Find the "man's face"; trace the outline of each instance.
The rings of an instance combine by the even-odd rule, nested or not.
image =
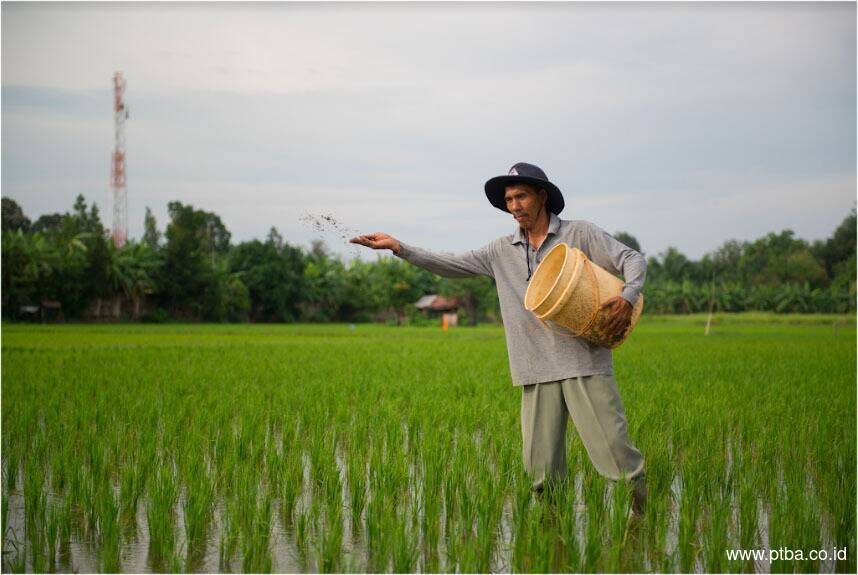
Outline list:
[[[506,207],[522,228],[529,229],[538,221],[545,209],[545,205],[547,198],[547,192],[543,190],[536,191],[535,188],[527,184],[515,184],[506,187],[505,192]]]

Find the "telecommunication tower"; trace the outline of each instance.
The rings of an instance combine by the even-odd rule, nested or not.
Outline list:
[[[113,77],[114,95],[115,143],[111,164],[111,185],[113,193],[113,216],[112,239],[116,247],[122,247],[127,239],[127,203],[125,157],[125,122],[128,117],[128,112],[124,101],[125,81],[122,72],[116,72]]]

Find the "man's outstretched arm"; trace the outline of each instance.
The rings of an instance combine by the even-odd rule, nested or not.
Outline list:
[[[389,249],[397,256],[412,264],[442,276],[453,278],[464,278],[485,275],[493,278],[493,271],[491,267],[491,250],[490,245],[458,255],[437,253],[403,243],[388,234],[381,232],[351,238],[350,242],[376,249]]]

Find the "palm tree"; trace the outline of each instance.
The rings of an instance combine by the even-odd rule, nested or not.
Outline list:
[[[113,316],[118,318],[120,313],[121,299],[123,295],[132,301],[134,306],[133,319],[138,319],[140,314],[140,304],[145,295],[154,293],[156,287],[152,275],[161,263],[159,256],[144,242],[129,241],[122,248],[116,248],[112,242],[108,242],[107,277],[114,294],[113,302],[114,306]]]
[[[126,294],[133,302],[133,320],[139,319],[141,303],[145,296],[155,292],[156,286],[153,276],[155,271],[160,265],[161,261],[157,253],[145,242],[136,243],[128,241],[121,251],[120,265],[125,269],[123,287]]]
[[[52,276],[58,263],[58,255],[49,241],[40,233],[25,233],[20,228],[14,232],[7,231],[3,233],[2,251],[3,267],[2,274],[3,282],[3,304],[9,313],[16,316],[21,305],[40,301],[45,293],[48,279]]]
[[[776,295],[776,304],[775,311],[782,313],[794,312],[807,313],[811,312],[811,292],[808,281],[803,284],[784,284],[778,288]]]
[[[2,251],[3,265],[3,305],[7,312],[15,316],[22,304],[37,303],[52,296],[56,296],[61,288],[54,284],[56,275],[61,274],[64,267],[77,265],[86,252],[86,247],[82,241],[87,234],[79,234],[70,238],[65,245],[57,245],[46,236],[38,232],[26,233],[19,229],[14,232],[7,231],[3,233]]]

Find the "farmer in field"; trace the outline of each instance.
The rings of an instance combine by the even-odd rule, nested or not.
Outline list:
[[[517,225],[511,235],[501,237],[479,249],[456,255],[441,254],[406,244],[383,232],[359,236],[349,241],[375,249],[389,249],[400,258],[442,276],[456,278],[484,275],[495,278],[505,332],[513,385],[522,387],[521,414],[524,464],[533,481],[533,490],[541,493],[547,482],[566,475],[565,430],[570,415],[596,470],[606,478],[616,481],[625,477],[633,483],[633,511],[643,513],[646,497],[644,458],[628,437],[626,417],[613,374],[611,350],[591,344],[583,339],[553,331],[523,306],[525,292],[533,272],[544,256],[558,243],[564,242],[583,251],[593,262],[614,274],[623,274],[625,282],[621,295],[608,300],[601,307],[608,314],[607,329],[618,335],[628,326],[645,278],[646,260],[641,254],[621,243],[596,225],[583,220],[561,220],[558,216],[564,208],[564,199],[560,191],[537,166],[519,162],[505,175],[489,179],[485,185],[486,196],[493,206],[514,216]]]

